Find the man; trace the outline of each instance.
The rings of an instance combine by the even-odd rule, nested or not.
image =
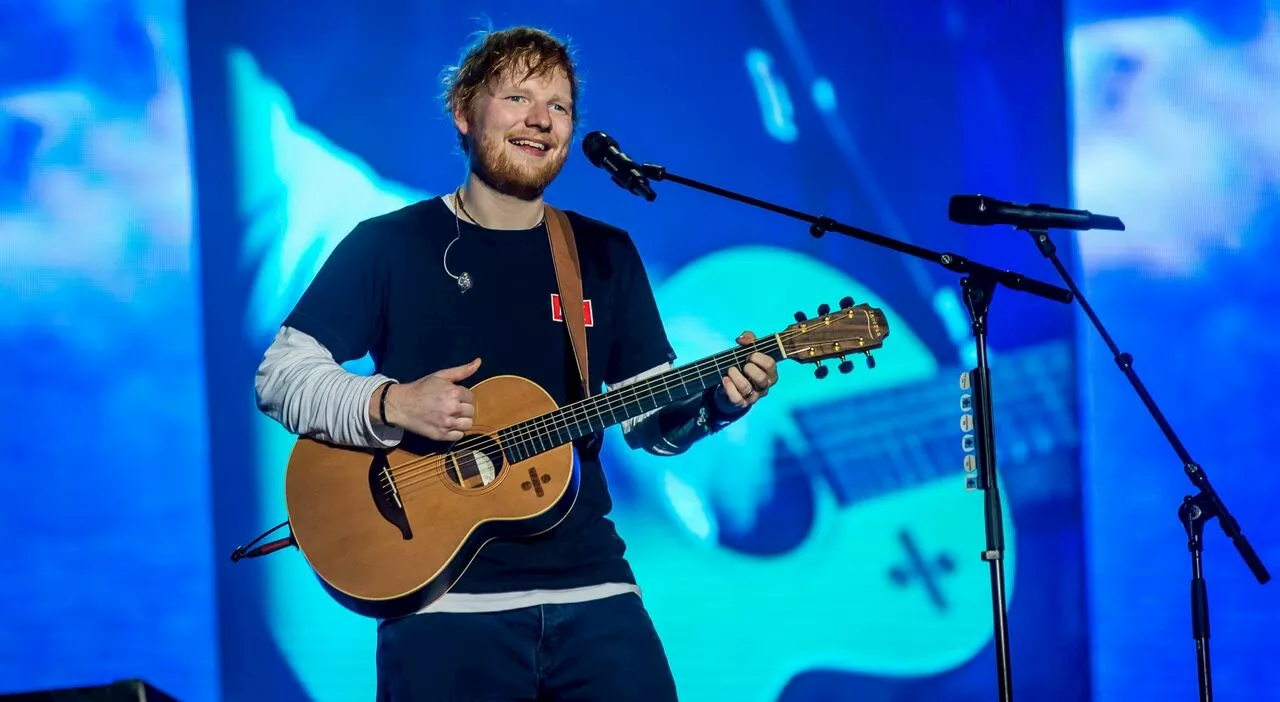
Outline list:
[[[542,385],[561,405],[580,398],[581,390],[566,326],[553,297],[557,289],[541,195],[562,168],[573,141],[577,84],[574,64],[564,44],[538,29],[517,28],[489,34],[473,45],[447,80],[447,102],[470,167],[466,181],[453,194],[424,201],[361,223],[334,250],[266,352],[256,379],[259,407],[292,431],[351,446],[393,447],[409,432],[435,441],[458,441],[470,428],[475,409],[466,385],[496,374],[518,374]],[[501,699],[675,700],[673,677],[610,519],[611,503],[599,458],[599,436],[578,443],[581,494],[563,522],[544,536],[488,543],[451,591],[415,615],[379,624],[377,697],[381,700]],[[583,295],[591,303],[588,352],[592,392],[603,381],[611,388],[666,370],[674,360],[639,253],[625,232],[569,211],[581,263]],[[699,396],[628,421],[623,428],[629,446],[663,455],[676,454],[740,416],[777,381],[773,359],[754,353],[742,369],[730,369],[719,386]],[[337,364],[371,353],[378,370],[371,378],[350,374]],[[737,341],[749,345],[755,336],[746,331]]]

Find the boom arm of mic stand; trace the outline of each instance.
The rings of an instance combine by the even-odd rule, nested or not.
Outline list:
[[[987,348],[988,308],[996,286],[1000,285],[1062,303],[1070,303],[1073,298],[1071,291],[1014,272],[999,270],[952,253],[937,252],[838,222],[830,218],[812,215],[669,173],[664,167],[645,164],[639,167],[646,178],[656,181],[667,180],[809,223],[811,234],[815,237],[834,232],[938,264],[963,276],[960,281],[966,307],[970,313],[978,363],[973,372],[976,398],[981,396],[985,411],[975,412],[980,487],[984,494],[984,515],[986,546],[980,557],[989,563],[991,578],[993,640],[995,644],[998,698],[1002,702],[1012,702],[1012,692],[1003,555],[1005,550],[1001,501],[996,473],[995,448]]]
[[[1192,457],[1134,370],[1132,355],[1121,351],[1056,254],[1056,249],[1046,230],[1027,229],[1044,257],[1048,258],[1079,301],[1082,308],[1110,350],[1117,365],[1129,381],[1183,465],[1184,472],[1202,495],[1198,500],[1209,517],[1216,515],[1223,530],[1233,543],[1259,583],[1264,584],[1270,580],[1270,575],[1251,545],[1244,536],[1238,523],[1227,509],[1202,468]]]
[[[665,167],[644,163],[639,169],[646,178],[657,181],[666,180],[809,223],[811,235],[820,237],[827,232],[834,232],[938,264],[954,272],[988,279],[1008,288],[1028,293],[1061,303],[1070,303],[1073,298],[1072,292],[1064,288],[1010,271],[1001,270],[975,262],[953,253],[939,252],[844,224],[827,217],[813,215],[670,173]]]

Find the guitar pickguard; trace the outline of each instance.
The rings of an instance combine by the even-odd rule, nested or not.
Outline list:
[[[380,515],[399,529],[404,540],[413,539],[413,533],[401,500],[398,487],[384,452],[378,452],[370,463],[368,478],[370,493]]]

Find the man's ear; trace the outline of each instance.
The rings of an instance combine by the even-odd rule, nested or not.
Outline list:
[[[469,124],[465,108],[460,104],[453,109],[453,120],[456,127],[461,134],[465,136],[469,134]]]

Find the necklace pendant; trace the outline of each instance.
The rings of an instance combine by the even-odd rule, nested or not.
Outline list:
[[[463,271],[457,279],[457,283],[462,293],[464,293],[471,289],[473,283],[469,273]]]

